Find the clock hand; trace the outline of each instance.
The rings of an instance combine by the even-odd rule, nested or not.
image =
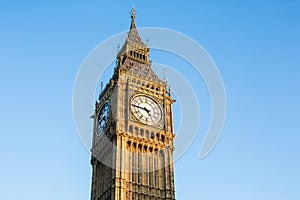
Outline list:
[[[132,103],[133,106],[141,109],[146,111],[146,112],[150,111],[145,107],[141,107],[137,105],[133,104]]]
[[[146,111],[149,116],[152,116],[150,114],[150,110],[145,107],[141,107],[134,104],[132,104],[132,105],[145,111]]]
[[[145,107],[144,108],[144,109],[151,118],[150,111],[150,110]]]
[[[137,105],[133,104],[132,103],[133,106],[138,108],[143,109],[143,108]]]

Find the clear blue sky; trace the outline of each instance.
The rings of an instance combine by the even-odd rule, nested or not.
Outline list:
[[[199,133],[190,149],[175,164],[176,199],[218,200],[299,200],[300,170],[300,40],[300,1],[295,1],[161,1],[76,1],[52,1],[45,3],[38,1],[9,1],[0,3],[0,90],[1,94],[0,107],[1,158],[0,171],[0,199],[51,200],[76,200],[89,199],[91,178],[90,155],[78,138],[72,115],[72,97],[73,85],[77,71],[84,59],[94,47],[107,38],[122,31],[128,30],[130,21],[129,12],[131,5],[136,5],[138,27],[156,26],[177,30],[193,38],[205,48],[217,64],[224,81],[227,97],[227,117],[222,135],[213,152],[203,160],[198,159],[199,148],[204,135]],[[175,66],[174,61],[170,61],[170,66]],[[153,52],[153,60],[158,52]]]

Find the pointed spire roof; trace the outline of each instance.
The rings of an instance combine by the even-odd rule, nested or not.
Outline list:
[[[135,76],[141,78],[145,80],[154,81],[158,83],[164,83],[154,72],[151,67],[151,62],[149,59],[149,48],[145,45],[140,36],[137,30],[135,22],[135,11],[133,6],[131,12],[131,24],[130,29],[125,42],[117,56],[118,62],[118,69],[119,69]]]
[[[143,42],[137,30],[135,22],[135,12],[136,14],[134,7],[132,7],[131,12],[131,23],[130,30],[126,39],[126,42],[132,42],[137,44],[143,47],[147,47],[146,46]]]
[[[131,23],[129,32],[126,38],[126,40],[119,53],[117,54],[120,55],[124,55],[122,54],[126,53],[126,47],[129,45],[136,45],[140,48],[148,48],[144,43],[141,38],[137,30],[135,22],[135,13],[136,13],[134,8],[133,6],[130,12],[131,14]]]

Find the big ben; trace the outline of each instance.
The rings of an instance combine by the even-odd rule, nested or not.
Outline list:
[[[130,29],[124,44],[117,54],[117,63],[111,78],[99,95],[99,98],[95,105],[92,151],[91,166],[92,164],[92,179],[91,200],[152,200],[175,200],[173,160],[174,142],[174,133],[172,111],[172,105],[173,101],[170,89],[168,89],[166,81],[157,76],[151,67],[151,62],[149,59],[149,49],[142,40],[137,30],[135,22],[135,12],[132,8],[131,15],[131,24]]]

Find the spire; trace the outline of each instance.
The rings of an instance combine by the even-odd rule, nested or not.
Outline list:
[[[130,30],[127,37],[126,42],[133,43],[134,43],[142,47],[146,47],[146,46],[140,37],[140,36],[137,30],[135,22],[136,12],[133,6],[132,7],[130,12],[131,14],[131,23]]]
[[[149,49],[142,40],[137,30],[135,22],[136,14],[134,7],[132,7],[130,12],[131,16],[131,22],[130,29],[126,38],[125,42],[117,55],[117,61],[118,69],[126,71],[131,74],[142,77],[145,79],[161,83],[163,82],[155,73],[151,68],[151,62],[149,59]],[[146,41],[148,42],[148,38]]]
[[[131,20],[132,18],[131,22],[130,31],[132,29],[136,29],[135,20],[135,14],[136,12],[133,5],[130,12],[131,14]]]
[[[133,50],[132,49],[134,45],[134,48],[143,49],[148,49],[148,48],[144,43],[141,38],[137,30],[135,22],[136,14],[136,12],[133,6],[132,7],[130,12],[131,16],[131,24],[129,32],[126,38],[126,40],[124,44],[120,50],[118,54],[118,58],[121,55],[123,55],[128,52],[128,48],[129,49]],[[129,48],[130,45],[132,48]]]

